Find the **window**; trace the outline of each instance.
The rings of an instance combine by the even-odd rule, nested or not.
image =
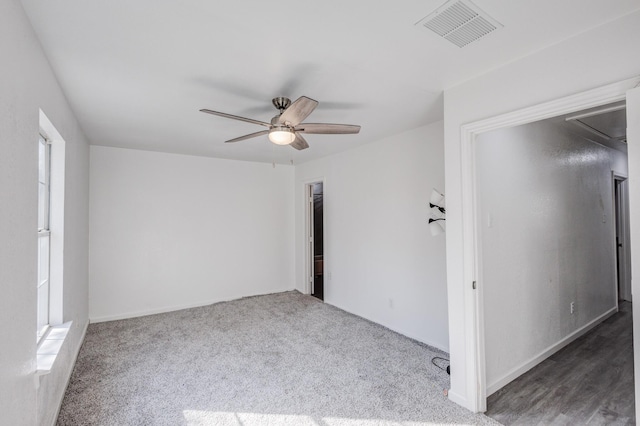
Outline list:
[[[37,339],[38,341],[43,337],[47,330],[49,325],[50,303],[50,254],[51,240],[50,222],[51,200],[51,187],[50,183],[51,177],[50,169],[51,161],[51,146],[46,137],[41,134],[39,140],[39,166],[38,199],[38,251],[37,296]]]
[[[38,217],[37,296],[35,304],[37,347],[36,372],[38,376],[50,373],[54,362],[61,349],[65,338],[71,327],[71,321],[64,323],[63,288],[64,266],[64,234],[65,176],[65,141],[41,109],[39,122],[40,134],[38,142]]]

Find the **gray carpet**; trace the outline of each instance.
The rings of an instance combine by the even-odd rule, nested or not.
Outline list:
[[[298,292],[288,292],[249,298],[163,314],[90,325],[64,398],[57,425],[222,425],[245,426],[261,425],[372,426],[423,426],[437,424],[499,424],[483,415],[475,415],[451,402],[443,395],[443,389],[448,388],[448,376],[429,362],[432,357],[446,354]]]

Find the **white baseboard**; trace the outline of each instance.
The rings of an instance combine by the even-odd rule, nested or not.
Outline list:
[[[416,336],[403,330],[383,324],[376,321],[371,321],[382,325],[387,328],[395,332],[422,343],[434,348],[439,349],[449,355],[449,349],[441,344],[433,342],[434,341],[424,339]]]
[[[240,299],[245,297],[260,296],[258,295],[272,294],[296,290],[294,287],[285,289],[270,291],[267,293],[240,295],[223,298],[217,298],[208,300],[182,304],[178,305],[166,306],[158,308],[150,309],[100,316],[89,316],[90,323],[97,323],[118,320],[126,319],[157,314],[192,308],[210,305],[217,303]]]
[[[501,378],[492,383],[487,386],[487,397],[494,393],[512,381],[543,361],[572,342],[585,334],[599,324],[617,312],[619,307],[615,306],[593,320],[556,343],[552,345],[519,366],[510,371]]]
[[[459,405],[468,409],[468,400],[457,393],[449,389],[448,394],[448,398],[453,402]]]
[[[378,324],[395,332],[411,339],[427,345],[440,350],[448,354],[450,350],[446,346],[418,337],[401,329],[388,325],[380,321],[361,314],[356,312],[351,311],[337,304],[325,301],[325,303],[344,311],[357,316],[371,322]]]

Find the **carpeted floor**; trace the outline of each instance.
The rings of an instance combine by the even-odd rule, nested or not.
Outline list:
[[[448,386],[448,375],[431,364],[431,358],[444,353],[295,291],[249,298],[163,314],[90,325],[60,411],[57,425],[222,425],[245,426],[263,425],[372,426],[423,426],[437,424],[499,424],[487,417],[474,414],[449,401],[442,393]]]

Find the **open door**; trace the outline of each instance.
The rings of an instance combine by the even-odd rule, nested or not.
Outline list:
[[[324,197],[324,186],[322,182],[316,182],[307,185],[308,205],[308,240],[309,254],[308,265],[310,289],[310,294],[320,300],[324,300],[324,223],[323,217]]]
[[[627,132],[629,175],[628,183],[629,201],[629,221],[631,250],[640,248],[640,87],[636,87],[627,91],[626,103],[627,107]],[[631,293],[640,294],[640,280],[632,278],[640,276],[640,256],[635,255],[631,260]],[[634,369],[635,381],[635,401],[636,419],[640,419],[640,367]],[[636,367],[640,366],[640,332],[633,332],[634,350],[634,363]],[[640,330],[640,303],[633,303],[633,325],[634,331]]]
[[[615,224],[616,264],[618,295],[618,300],[631,302],[630,252],[629,247],[629,231],[628,218],[629,214],[628,205],[628,179],[625,177],[614,175],[614,202]]]

